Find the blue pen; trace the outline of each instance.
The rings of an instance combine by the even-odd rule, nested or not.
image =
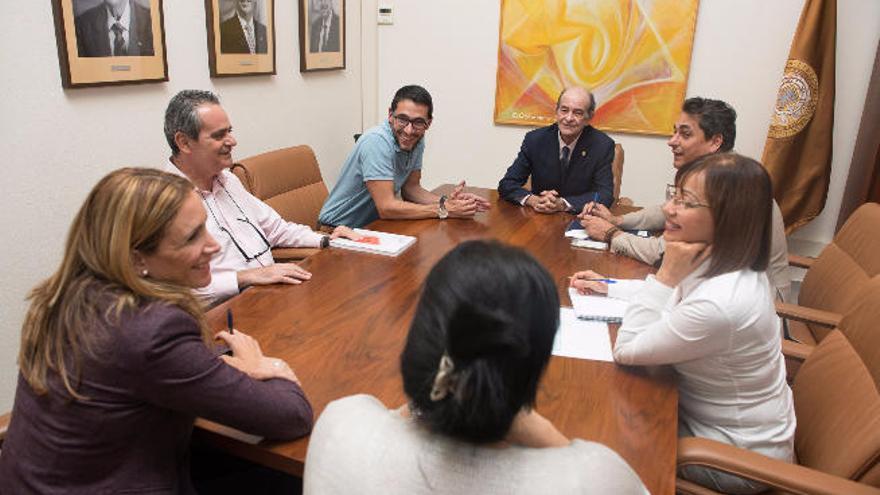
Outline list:
[[[603,282],[607,284],[612,284],[617,283],[617,280],[613,279],[601,278],[581,278],[576,280],[592,281]],[[569,277],[567,278],[571,279],[574,277]]]
[[[233,315],[231,309],[227,309],[227,324],[229,333],[232,334],[234,333],[233,326]]]
[[[594,192],[593,198],[592,200],[592,204],[587,214],[592,214],[592,210],[595,206],[595,205],[599,200],[599,196],[598,192]]]

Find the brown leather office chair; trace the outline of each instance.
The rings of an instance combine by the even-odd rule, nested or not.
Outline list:
[[[880,494],[880,370],[880,290],[870,290],[842,319],[838,328],[830,332],[814,347],[787,342],[782,349],[798,347],[804,360],[793,380],[792,387],[797,424],[795,436],[795,449],[798,464],[790,464],[704,438],[684,438],[679,440],[677,465],[699,465],[711,467],[759,481],[779,491],[795,493],[851,494],[866,493]],[[708,494],[714,492],[685,480],[676,480],[677,493]]]
[[[265,202],[274,209],[286,220],[314,227],[316,226],[319,212],[328,195],[328,190],[324,182],[313,150],[307,144],[276,150],[246,158],[235,164],[231,169],[251,194]],[[317,249],[299,248],[276,248],[271,251],[276,261],[285,261],[300,260],[318,251]]]
[[[809,345],[814,345],[825,337],[840,321],[842,315],[847,313],[859,300],[869,282],[880,275],[880,203],[867,203],[858,208],[817,258],[790,255],[791,265],[807,269],[798,298],[798,305],[777,303],[777,311],[788,320],[790,335],[799,342]]]
[[[615,151],[612,163],[613,181],[613,197],[615,198],[614,205],[627,206],[632,206],[633,202],[630,198],[624,197],[620,197],[620,192],[622,181],[624,160],[625,156],[621,143],[615,143]]]

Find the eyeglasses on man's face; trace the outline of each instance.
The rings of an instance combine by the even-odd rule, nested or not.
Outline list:
[[[411,125],[413,130],[419,132],[423,132],[429,127],[430,123],[422,118],[417,118],[413,119],[403,114],[397,114],[392,116],[397,127],[401,130],[405,129],[409,125]]]
[[[710,205],[699,202],[692,194],[679,188],[672,184],[668,184],[666,188],[666,201],[672,203],[676,208],[693,209],[702,207],[706,208],[710,208]]]

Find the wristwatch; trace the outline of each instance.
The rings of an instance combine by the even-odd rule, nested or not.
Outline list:
[[[323,249],[328,248],[330,245],[330,236],[326,235],[322,236],[319,248]]]
[[[447,195],[441,195],[439,200],[438,213],[438,219],[444,219],[448,218],[448,212],[445,205],[447,199]]]

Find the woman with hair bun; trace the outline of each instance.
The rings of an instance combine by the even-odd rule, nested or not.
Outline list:
[[[401,357],[401,371],[408,404],[393,412],[373,397],[365,395],[350,396],[329,404],[319,419],[310,440],[304,479],[304,493],[595,493],[638,494],[647,493],[640,480],[620,456],[601,444],[568,439],[534,409],[538,385],[550,358],[554,338],[559,322],[559,302],[556,288],[548,272],[526,252],[494,242],[472,241],[459,245],[436,264],[427,277]]]

